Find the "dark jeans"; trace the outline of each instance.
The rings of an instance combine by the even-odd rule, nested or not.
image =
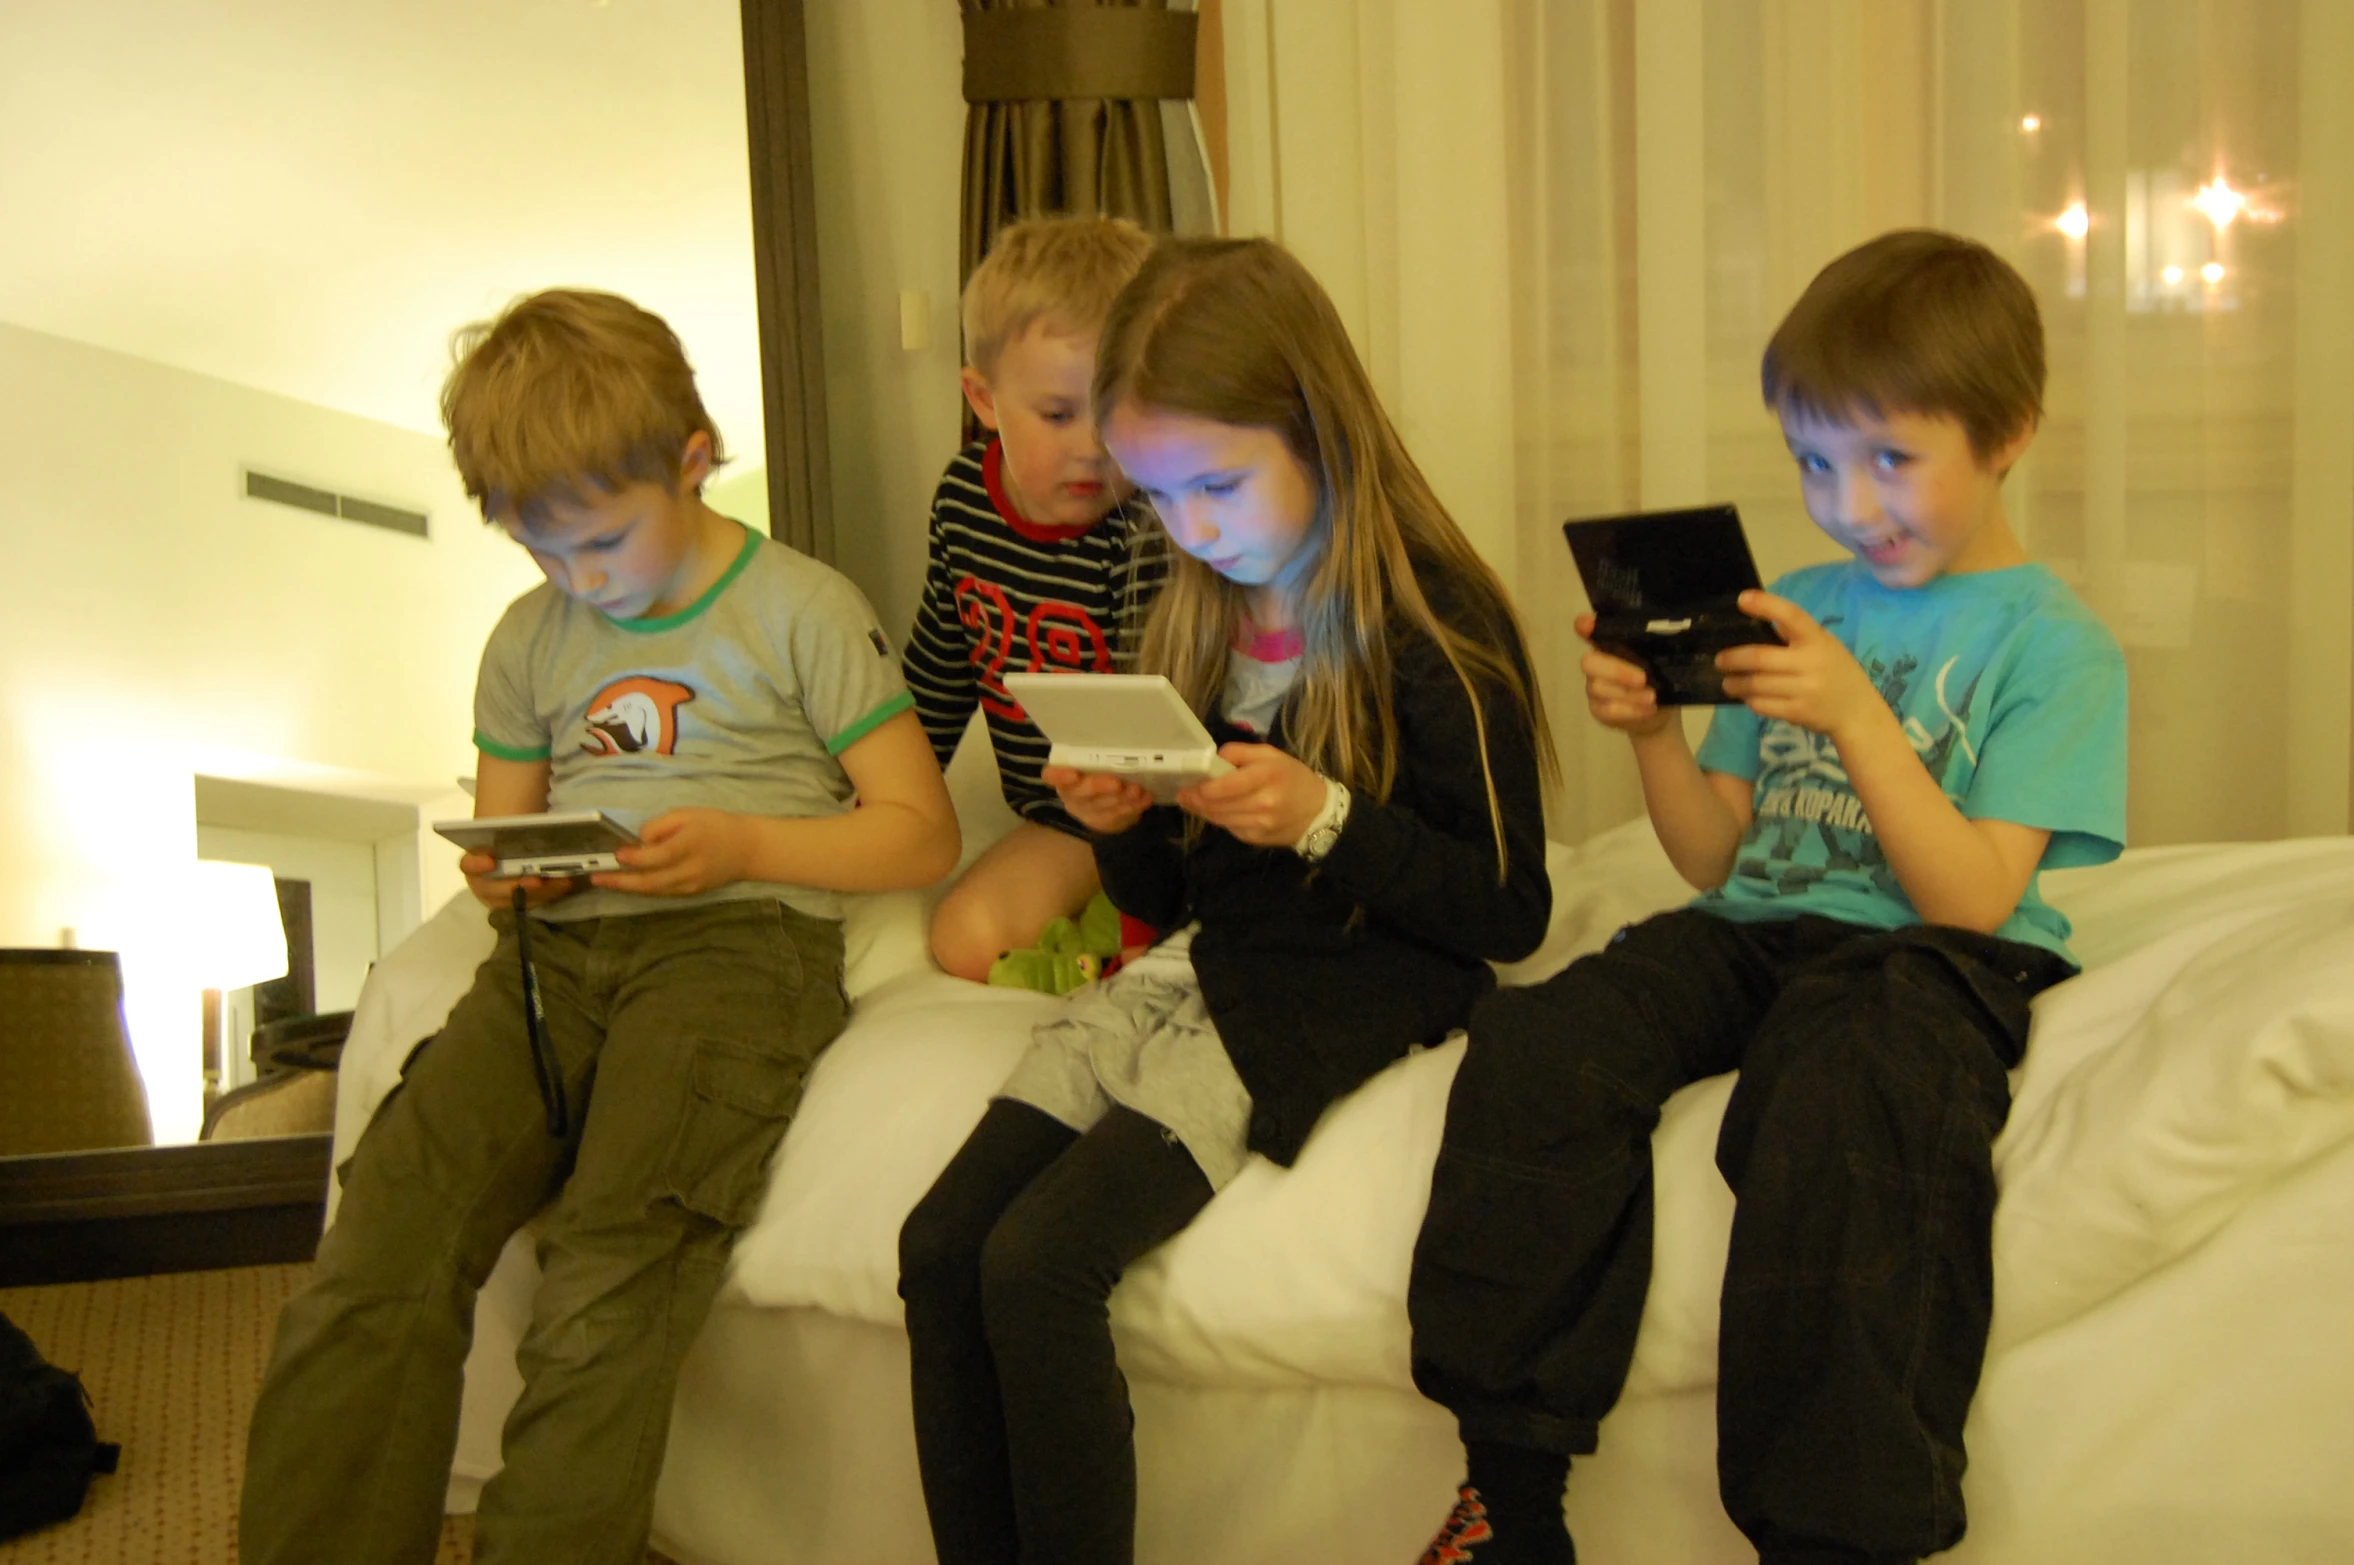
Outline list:
[[[1117,1106],[1082,1136],[1026,1104],[999,1099],[909,1218],[900,1236],[901,1289],[910,1341],[915,1432],[925,1499],[940,1565],[1117,1565],[1132,1559],[1136,1492],[1132,1413],[1108,1324],[1108,1296],[1128,1265],[1183,1228],[1210,1201],[1212,1187],[1181,1143],[1151,1119]]]
[[[1456,1413],[1463,1437],[1583,1454],[1624,1386],[1648,1285],[1654,1224],[1650,1137],[1665,1099],[1689,1082],[1738,1068],[1716,1162],[1738,1200],[1721,1303],[1718,1409],[1720,1488],[1728,1514],[1767,1558],[1913,1558],[1951,1546],[1962,1534],[1963,1423],[1980,1372],[1991,1309],[1992,1142],[2009,1110],[2007,1070],[2022,1057],[2032,995],[2071,972],[2064,960],[2039,949],[1945,927],[1879,932],[1817,918],[1743,925],[1686,909],[1635,925],[1543,985],[1496,991],[1474,1010],[1467,1055],[1456,1078],[1408,1294],[1417,1385]]]

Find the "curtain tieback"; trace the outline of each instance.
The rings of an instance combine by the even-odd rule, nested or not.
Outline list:
[[[1190,99],[1194,93],[1197,16],[1191,12],[1123,6],[1051,6],[964,12],[963,95],[968,103],[1073,99]]]

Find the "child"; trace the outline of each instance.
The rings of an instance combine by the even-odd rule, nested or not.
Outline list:
[[[930,938],[936,961],[953,975],[980,981],[1002,951],[1034,945],[1051,919],[1079,914],[1099,888],[1093,857],[1079,828],[1040,777],[1049,744],[1000,682],[1005,672],[1069,669],[1100,672],[1129,667],[1145,600],[1160,577],[1160,559],[1137,548],[1150,537],[1102,446],[1089,400],[1098,336],[1106,311],[1152,247],[1148,235],[1131,223],[1096,216],[1024,221],[1005,229],[966,285],[962,311],[969,363],[961,379],[969,405],[990,434],[956,454],[934,495],[926,583],[905,654],[905,675],[940,765],[947,765],[977,703],[984,714],[1005,796],[1022,820],[969,868],[936,909]]]
[[[1122,1269],[1185,1226],[1255,1151],[1288,1166],[1323,1109],[1406,1051],[1461,1024],[1498,960],[1532,951],[1549,919],[1538,755],[1550,750],[1507,599],[1398,443],[1331,304],[1298,261],[1267,241],[1165,241],[1112,309],[1094,382],[1107,444],[1180,551],[1144,634],[1141,663],[1170,677],[1211,726],[1234,770],[1154,809],[1141,788],[1111,776],[1049,771],[1058,795],[1092,835],[1106,890],[1119,908],[1176,933],[1049,1023],[900,1236],[919,1462],[939,1560],[1109,1565],[1132,1557],[1135,1483],[1130,1411],[1105,1307]]]
[[[525,1388],[505,1427],[504,1468],[482,1491],[474,1548],[477,1561],[639,1562],[678,1369],[700,1326],[811,1064],[845,1022],[839,891],[921,886],[954,864],[959,842],[946,790],[869,607],[844,577],[707,509],[700,486],[722,455],[678,341],[661,320],[612,295],[553,290],[461,333],[442,408],[466,489],[549,578],[512,604],[485,647],[476,700],[480,816],[602,805],[644,823],[620,870],[578,881],[496,881],[486,856],[461,861],[498,932],[497,946],[439,1035],[419,1048],[345,1167],[340,1217],[320,1244],[313,1283],[285,1307],[250,1435],[240,1558],[257,1562],[429,1562],[435,1555],[476,1292],[512,1232],[554,1200],[536,1242],[541,1278],[519,1360]]]
[[[1570,1456],[1590,1451],[1627,1374],[1647,1285],[1653,1222],[1648,1141],[1665,1098],[1691,1080],[1739,1069],[1716,1159],[1738,1202],[1723,1293],[1717,1415],[1723,1505],[1769,1564],[1914,1560],[1962,1537],[1963,1423],[1982,1360],[1991,1304],[1991,1156],[2037,992],[2073,972],[2066,920],[2037,895],[2039,867],[2104,863],[2122,847],[2126,680],[2119,646],[2058,579],[2028,559],[2005,519],[2001,483],[2038,426],[2044,373],[2042,326],[2026,283],[1980,244],[1916,230],[1885,235],[1826,267],[1778,328],[1763,359],[1764,401],[1779,416],[1811,519],[1855,558],[1795,572],[1740,605],[1774,624],[1785,644],[1720,653],[1729,693],[1696,757],[1635,666],[1595,651],[1583,660],[1593,716],[1631,736],[1653,826],[1699,900],[1631,927],[1542,986],[1499,992],[1478,1006],[1453,1094],[1409,1292],[1417,1384],[1456,1414],[1471,1468],[1456,1509],[1424,1561],[1571,1562],[1561,1496]]]

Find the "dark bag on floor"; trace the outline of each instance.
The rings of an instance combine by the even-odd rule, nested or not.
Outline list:
[[[0,1541],[73,1517],[81,1508],[92,1473],[114,1471],[119,1447],[97,1441],[87,1394],[77,1376],[48,1364],[26,1334],[0,1315]]]

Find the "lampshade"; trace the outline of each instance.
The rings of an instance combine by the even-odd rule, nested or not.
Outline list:
[[[286,975],[289,969],[288,949],[272,871],[267,866],[216,861],[198,861],[195,867],[195,917],[190,928],[192,973],[206,989],[233,990]]]

